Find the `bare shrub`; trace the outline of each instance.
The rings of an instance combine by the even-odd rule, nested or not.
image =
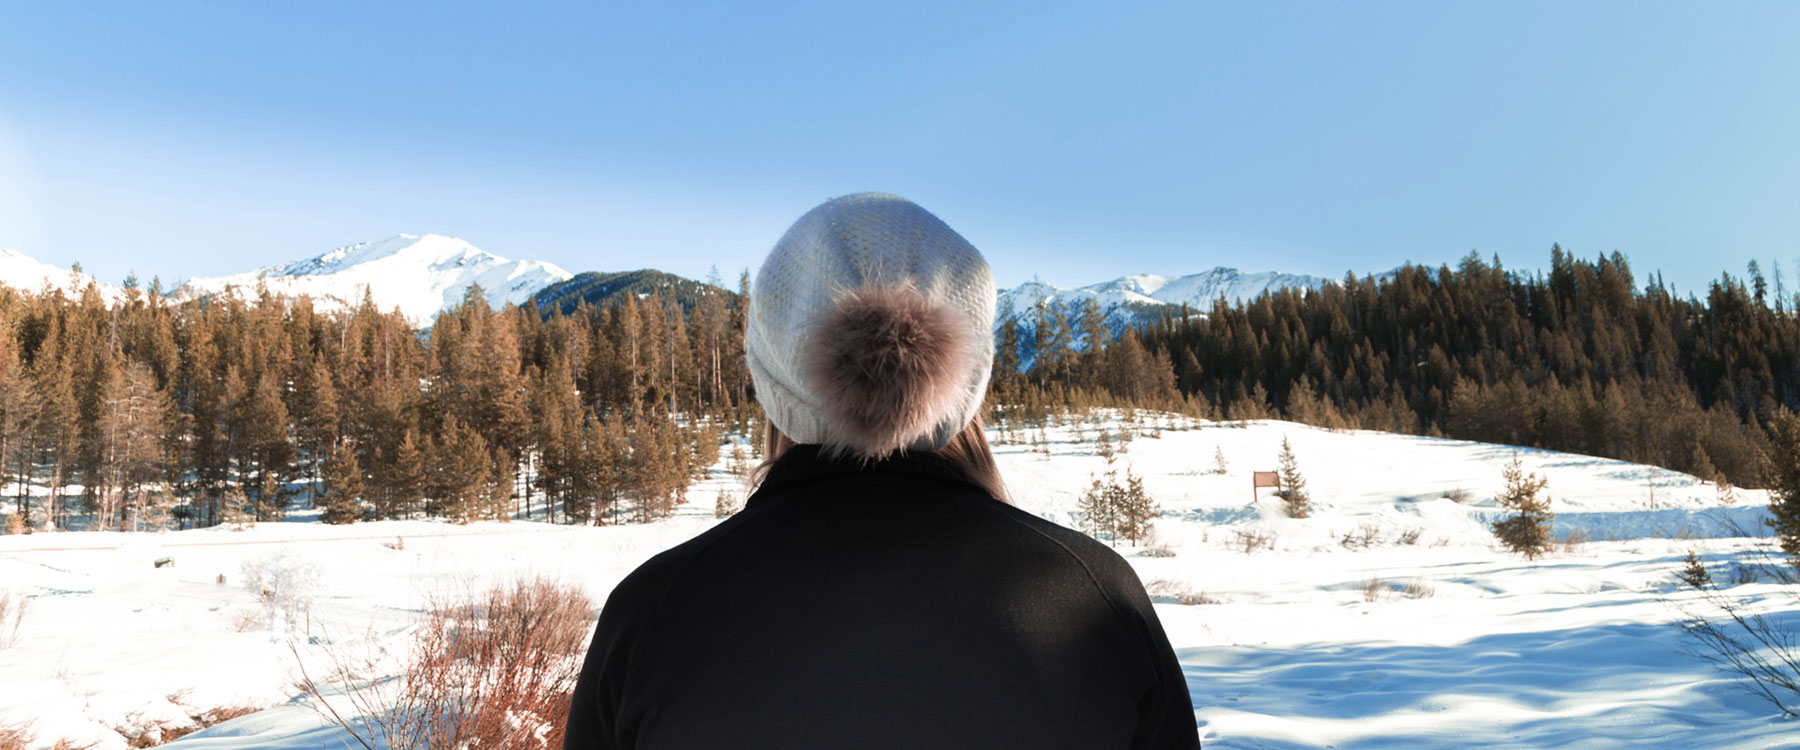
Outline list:
[[[1238,529],[1234,531],[1235,537],[1232,547],[1239,549],[1245,554],[1252,554],[1259,550],[1266,549],[1272,550],[1274,546],[1274,536],[1262,529]]]
[[[247,704],[224,706],[214,708],[194,717],[203,729],[208,727],[258,712],[263,709]]]
[[[1428,583],[1420,579],[1414,579],[1406,585],[1402,592],[1409,598],[1415,599],[1431,597],[1435,595],[1435,587]]]
[[[0,722],[0,750],[26,750],[32,747],[42,747],[42,745],[34,745],[37,735],[32,721],[14,723]],[[65,737],[59,739],[51,746],[52,750],[91,750],[96,743],[78,743]]]
[[[8,648],[17,643],[17,635],[29,605],[29,598],[7,590],[0,590],[0,649]]]
[[[262,610],[253,617],[252,625],[266,626],[272,634],[283,634],[297,623],[302,623],[310,632],[310,603],[313,592],[318,588],[321,577],[317,566],[288,552],[279,552],[243,562],[242,588],[257,596]],[[238,623],[241,632],[255,627],[246,628],[244,620]]]
[[[1380,540],[1380,526],[1372,521],[1367,521],[1348,532],[1344,534],[1340,540],[1340,545],[1348,549],[1366,549],[1377,545]]]
[[[1711,611],[1710,616],[1693,606],[1683,611],[1686,617],[1680,624],[1692,643],[1690,652],[1738,676],[1745,686],[1771,703],[1786,716],[1800,716],[1800,633],[1783,623],[1749,610],[1742,601],[1724,595],[1715,588],[1702,589],[1699,606]]]
[[[1445,493],[1445,497],[1459,504],[1468,504],[1475,501],[1476,499],[1472,492],[1460,486],[1458,486]]]
[[[1786,717],[1800,716],[1800,632],[1791,624],[1753,610],[1750,599],[1728,594],[1717,587],[1698,555],[1690,551],[1676,577],[1693,595],[1674,604],[1683,617],[1677,624],[1690,641],[1690,653],[1736,675],[1747,689],[1769,701]],[[1791,579],[1783,581],[1785,594],[1800,595]]]
[[[112,730],[124,737],[126,746],[135,750],[155,747],[165,743],[164,728],[158,724],[143,724],[143,716],[141,712],[135,712],[125,716],[128,726],[114,726]],[[188,732],[170,729],[179,736]]]
[[[0,723],[0,750],[25,750],[37,738],[31,721],[14,723]]]
[[[1582,529],[1577,528],[1567,531],[1558,542],[1562,554],[1573,556],[1581,553],[1590,539],[1589,535]]]
[[[1183,605],[1207,605],[1224,604],[1224,600],[1209,595],[1204,592],[1192,588],[1183,582],[1169,579],[1155,579],[1145,585],[1146,590],[1153,598],[1160,599]]]
[[[316,708],[365,750],[461,750],[465,748],[561,748],[568,709],[593,621],[594,603],[581,589],[540,578],[499,584],[487,590],[430,606],[413,634],[402,672],[391,685],[355,677],[375,660],[357,661],[338,651],[328,651],[334,673],[344,676],[347,700],[362,719],[342,715],[324,696],[322,687],[301,664],[301,688],[315,700]]]
[[[1171,558],[1177,556],[1173,548],[1168,543],[1162,543],[1146,546],[1143,551],[1143,555],[1147,557],[1162,558]]]
[[[158,727],[157,738],[149,744],[137,744],[127,741],[134,747],[153,747],[167,744],[190,734],[227,721],[257,712],[263,709],[247,704],[234,705],[217,707],[197,713],[189,713],[191,722],[183,725],[165,725]],[[170,696],[170,702],[179,704],[178,696]],[[151,737],[150,732],[144,732],[141,737]]]
[[[1376,602],[1383,598],[1386,593],[1390,590],[1387,583],[1379,577],[1371,577],[1362,587],[1363,598],[1365,602]]]
[[[1402,531],[1397,538],[1400,543],[1406,545],[1413,545],[1417,544],[1421,537],[1423,532],[1423,527],[1414,527]]]

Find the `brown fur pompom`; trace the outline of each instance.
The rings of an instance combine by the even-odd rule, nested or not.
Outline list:
[[[867,459],[887,456],[933,434],[945,415],[955,413],[962,395],[959,391],[975,350],[967,322],[946,306],[935,304],[912,286],[865,287],[838,294],[833,308],[819,319],[805,348],[804,370],[828,423],[827,447]]]

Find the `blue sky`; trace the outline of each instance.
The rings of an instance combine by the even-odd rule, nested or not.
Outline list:
[[[403,232],[453,234],[507,257],[551,260],[574,271],[654,267],[696,277],[754,266],[791,220],[830,196],[867,189],[900,193],[933,210],[984,250],[1004,286],[1033,277],[1072,286],[1139,272],[1185,274],[1219,265],[1331,275],[1385,270],[1403,262],[1452,263],[1473,249],[1522,269],[1546,265],[1552,241],[1584,257],[1616,250],[1688,291],[1755,258],[1800,272],[1800,3],[990,3],[634,3],[532,4],[0,2],[0,244],[59,265],[75,261],[105,280],[228,274]]]

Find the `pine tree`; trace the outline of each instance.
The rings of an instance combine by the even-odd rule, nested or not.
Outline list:
[[[1103,381],[1109,335],[1104,314],[1096,297],[1086,297],[1076,315],[1075,327],[1081,334],[1084,351],[1080,356],[1077,376],[1082,383],[1093,385]]]
[[[560,505],[568,517],[586,519],[591,508],[577,507],[576,489],[581,480],[582,465],[583,413],[573,376],[567,363],[560,356],[552,357],[545,370],[532,381],[532,416],[536,423],[536,443],[538,455],[535,484],[544,493],[546,504],[552,508]]]
[[[162,445],[171,407],[166,395],[156,387],[153,374],[144,363],[133,362],[124,369],[109,369],[101,399],[97,435],[96,495],[100,500],[100,515],[103,523],[117,518],[122,528],[129,519],[134,531],[153,497],[142,489],[161,475],[163,466]]]
[[[652,416],[634,421],[629,431],[630,457],[626,483],[627,492],[635,497],[638,520],[647,521],[665,517],[672,511],[676,493],[687,484],[679,448],[673,435],[673,425],[666,418]]]
[[[213,326],[203,311],[192,316],[182,338],[185,355],[178,370],[177,400],[188,411],[186,452],[182,458],[189,482],[189,491],[199,496],[200,501],[194,512],[198,525],[212,525],[222,522],[222,492],[230,478],[230,456],[227,450],[228,417],[230,409],[224,393],[224,381],[219,370],[220,356]]]
[[[1116,543],[1116,531],[1119,510],[1115,495],[1107,482],[1098,477],[1092,477],[1089,485],[1078,500],[1077,512],[1087,533],[1096,538],[1108,538]]]
[[[1700,442],[1696,438],[1693,442],[1691,455],[1688,462],[1687,473],[1697,477],[1709,479],[1717,475],[1718,471],[1708,456]]]
[[[735,493],[729,490],[721,490],[715,498],[715,518],[724,518],[734,515],[741,510],[741,504],[738,500]]]
[[[252,526],[256,523],[256,517],[252,510],[250,501],[243,490],[235,486],[229,486],[223,492],[219,500],[220,514],[220,522],[239,527]]]
[[[346,524],[357,520],[362,514],[357,502],[363,497],[365,489],[364,477],[353,446],[346,441],[337,441],[323,468],[323,488],[320,520],[330,524]]]
[[[1297,459],[1286,436],[1283,436],[1281,452],[1278,457],[1280,478],[1282,485],[1280,495],[1284,500],[1289,518],[1307,518],[1310,511],[1310,499],[1305,480],[1299,469]]]
[[[514,493],[517,465],[511,454],[501,447],[494,447],[489,461],[478,510],[480,517],[488,520],[511,521],[517,508]]]
[[[274,372],[266,368],[258,377],[250,393],[243,399],[238,408],[236,434],[244,447],[250,474],[245,477],[247,486],[251,488],[250,498],[259,520],[275,520],[292,496],[285,483],[292,476],[295,453],[289,434],[291,423],[290,415],[281,397],[281,389]]]
[[[74,388],[72,368],[67,350],[62,345],[61,328],[53,318],[48,332],[29,371],[30,387],[36,407],[31,420],[33,428],[30,439],[37,457],[36,462],[47,469],[43,482],[47,486],[48,522],[51,528],[66,528],[66,515],[62,500],[63,489],[74,465],[80,436],[78,400]]]
[[[1160,508],[1144,489],[1142,478],[1127,469],[1125,473],[1125,479],[1122,485],[1114,482],[1113,487],[1117,497],[1117,534],[1130,541],[1133,546],[1148,538],[1154,526],[1154,519],[1160,515]]]
[[[308,473],[312,495],[319,495],[323,465],[338,444],[340,416],[337,392],[330,367],[321,352],[310,360],[298,397],[297,431],[300,442],[305,448],[307,461],[311,469]]]
[[[445,416],[441,438],[429,442],[427,462],[431,469],[426,482],[426,514],[464,522],[475,520],[481,516],[484,497],[490,480],[491,456],[487,443],[478,433],[453,416]]]
[[[590,415],[584,423],[581,482],[577,487],[578,497],[585,497],[595,523],[617,520],[619,499],[632,487],[631,447],[624,423],[618,419],[597,419]]]
[[[27,481],[33,452],[29,439],[32,428],[32,418],[36,409],[34,394],[19,357],[11,325],[0,325],[0,476],[4,476],[4,466],[18,466],[18,492],[16,496],[16,521],[22,528],[31,526],[31,507],[28,501]]]
[[[423,499],[426,487],[425,450],[417,443],[413,431],[409,430],[404,433],[400,442],[395,449],[387,470],[387,507],[381,510],[384,517],[410,517]]]
[[[1552,513],[1549,508],[1549,497],[1540,497],[1548,482],[1534,473],[1526,473],[1516,452],[1502,472],[1506,487],[1495,502],[1513,514],[1491,522],[1493,532],[1509,550],[1523,555],[1528,559],[1534,559],[1550,549]]]
[[[1228,473],[1228,464],[1225,455],[1222,450],[1222,446],[1215,446],[1215,473],[1222,475]]]
[[[1708,589],[1714,584],[1709,572],[1696,552],[1690,550],[1684,555],[1682,568],[1677,574],[1677,580],[1683,584],[1695,589]]]
[[[1784,410],[1772,420],[1770,432],[1770,448],[1764,463],[1764,480],[1769,490],[1770,501],[1768,507],[1771,518],[1765,520],[1766,524],[1775,531],[1780,547],[1796,568],[1800,568],[1800,417],[1793,412]]]

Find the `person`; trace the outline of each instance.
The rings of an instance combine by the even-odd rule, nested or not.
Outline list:
[[[725,748],[1197,748],[1200,743],[1183,674],[1143,587],[1127,563],[1104,544],[1010,505],[978,417],[992,367],[995,287],[984,259],[967,241],[923,208],[893,195],[857,194],[828,201],[799,218],[768,255],[750,293],[744,348],[757,399],[767,416],[765,464],[742,512],[646,562],[617,585],[604,606],[574,694],[565,734],[564,750]]]

